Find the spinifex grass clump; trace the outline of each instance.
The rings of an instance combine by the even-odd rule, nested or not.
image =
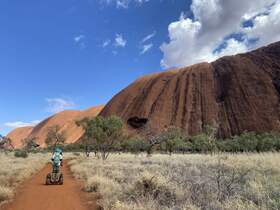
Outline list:
[[[135,198],[139,198],[140,196],[143,200],[147,199],[151,199],[157,201],[159,205],[165,206],[168,207],[172,207],[176,202],[176,195],[175,191],[171,185],[170,185],[168,180],[167,180],[160,174],[152,174],[146,171],[144,173],[139,176],[138,176],[137,180],[134,185],[134,186],[128,194],[129,195],[126,196],[131,197],[131,201],[135,200]]]

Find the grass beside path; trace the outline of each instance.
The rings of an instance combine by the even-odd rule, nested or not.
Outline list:
[[[8,153],[0,153],[0,204],[5,201],[9,200],[14,197],[16,187],[25,180],[38,171],[47,163],[50,158],[50,154],[39,154],[41,153],[33,154],[29,154],[27,158],[16,158],[13,152]]]
[[[171,156],[167,155],[156,154],[151,157],[147,157],[144,155],[120,154],[122,155],[114,154],[110,155],[108,160],[104,161],[96,159],[93,157],[87,158],[83,156],[78,156],[69,162],[71,169],[75,176],[84,182],[84,190],[90,193],[93,192],[101,195],[98,202],[106,210],[165,210],[169,209],[188,210],[248,210],[261,209],[265,210],[280,209],[280,153],[259,153],[257,154],[224,154],[214,155],[192,154],[182,155],[176,154]]]

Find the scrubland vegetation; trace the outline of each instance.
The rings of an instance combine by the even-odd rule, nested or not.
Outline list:
[[[245,132],[227,139],[219,139],[217,129],[206,125],[201,133],[195,136],[189,136],[179,128],[169,127],[160,133],[154,133],[147,124],[141,131],[141,135],[128,135],[122,132],[122,120],[117,117],[106,118],[99,117],[91,119],[84,119],[78,123],[85,131],[80,145],[75,145],[80,149],[84,148],[88,157],[90,151],[94,153],[94,158],[85,158],[77,156],[76,160],[70,161],[71,169],[77,178],[84,180],[84,191],[97,193],[100,197],[99,204],[107,210],[157,210],[172,209],[185,210],[190,209],[213,210],[280,209],[280,154],[276,153],[280,150],[280,135],[276,133],[265,133]]]
[[[70,162],[71,168],[75,176],[84,181],[84,190],[90,193],[96,193],[100,195],[99,203],[107,210],[159,210],[170,209],[195,210],[199,209],[208,210],[227,210],[280,209],[280,154],[276,153],[260,153],[256,154],[245,153],[241,154],[217,154],[213,155],[197,154],[186,154],[188,155],[176,154],[171,156],[159,154],[155,154],[150,157],[140,154],[136,155],[130,154],[111,154],[106,161],[91,157],[78,156]]]
[[[46,163],[47,159],[45,155],[32,153],[52,151],[55,146],[61,146],[65,152],[72,151],[64,157],[71,158],[70,164],[73,175],[84,182],[84,191],[97,194],[99,204],[106,210],[242,210],[253,210],[258,209],[267,210],[280,209],[280,153],[280,135],[276,133],[264,133],[244,132],[243,134],[226,139],[217,139],[217,129],[209,126],[204,127],[202,133],[195,136],[189,136],[179,128],[169,127],[160,133],[155,133],[147,126],[138,134],[129,135],[124,132],[122,119],[112,116],[107,118],[99,117],[83,119],[75,123],[83,128],[84,134],[77,144],[64,145],[65,134],[59,132],[59,127],[49,129],[46,141],[47,148],[39,148],[34,139],[25,139],[23,150],[16,151],[13,157],[12,153],[0,156],[4,163],[0,170],[0,202],[12,197],[14,187],[23,180]],[[81,155],[83,151],[87,155]]]
[[[0,167],[0,205],[4,201],[11,199],[13,197],[16,186],[36,172],[42,168],[46,163],[49,159],[49,154],[29,154],[28,157],[24,154],[18,151],[14,155],[14,152],[2,152],[1,150],[0,157],[0,162],[1,160]]]
[[[115,116],[104,118],[105,117],[85,118],[75,123],[83,128],[84,133],[79,144],[65,146],[65,150],[80,150],[84,149],[87,155],[91,152],[95,153],[96,157],[101,158],[104,160],[109,156],[110,152],[128,152],[136,154],[142,152],[146,152],[149,156],[155,151],[166,153],[170,155],[173,153],[206,153],[227,152],[235,153],[242,152],[257,152],[280,151],[280,134],[272,132],[263,133],[247,132],[224,139],[218,138],[218,129],[214,127],[207,125],[204,126],[200,134],[193,136],[189,136],[182,129],[172,126],[166,128],[159,133],[155,132],[149,123],[138,130],[138,134],[128,134],[124,132],[122,119]]]
[[[155,152],[165,153],[170,155],[179,153],[184,154],[196,153],[203,154],[213,154],[223,152],[233,153],[254,152],[258,153],[261,152],[280,152],[280,135],[277,133],[263,133],[259,134],[254,132],[245,132],[240,135],[238,135],[225,139],[219,139],[212,135],[213,134],[202,133],[198,135],[189,137],[185,135],[177,128],[172,128],[166,132],[154,135],[153,137],[157,143],[152,142],[149,138],[137,135],[131,136],[124,136],[109,146],[106,141],[101,144],[93,139],[87,142],[83,142],[76,144],[71,144],[63,146],[62,147],[64,151],[75,151],[80,152],[84,151],[88,154],[92,151],[98,158],[102,158],[101,153],[107,153],[103,157],[108,157],[109,153],[116,152],[120,152],[137,154],[145,152],[146,154],[150,155]],[[48,150],[51,151],[52,147]],[[100,150],[101,147],[104,150]]]

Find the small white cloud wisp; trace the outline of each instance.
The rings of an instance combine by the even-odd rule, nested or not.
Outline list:
[[[33,120],[35,121],[26,122],[20,121],[8,122],[4,123],[4,126],[10,128],[14,129],[16,128],[29,126],[33,126],[37,125],[40,121],[41,120]]]
[[[142,55],[146,53],[150,50],[152,49],[153,45],[151,42],[150,44],[146,44],[141,47],[142,49],[140,53]]]
[[[84,49],[86,46],[86,36],[82,34],[75,36],[73,39],[76,44],[81,48]]]
[[[127,42],[124,38],[122,34],[116,34],[115,39],[115,46],[118,47],[125,47],[127,43]]]
[[[142,43],[144,43],[149,40],[153,38],[156,34],[156,31],[153,31],[153,32],[149,34],[142,39]]]
[[[79,36],[75,36],[74,39],[75,42],[79,42],[86,37],[83,35],[77,35]]]
[[[135,5],[140,6],[145,3],[149,2],[151,0],[101,0],[100,2],[105,4],[108,5],[116,5],[114,6],[118,9],[127,9],[131,6],[130,5],[134,3]]]
[[[112,40],[108,39],[106,40],[102,43],[102,47],[105,48],[110,45],[111,41]]]
[[[75,104],[72,100],[60,98],[47,98],[46,100],[48,104],[47,111],[51,113],[55,113],[54,114],[65,110],[68,109],[73,108]]]

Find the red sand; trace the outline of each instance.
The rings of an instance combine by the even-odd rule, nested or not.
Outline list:
[[[66,165],[62,167],[62,171],[64,175],[64,185],[51,185],[49,186],[45,185],[45,180],[46,174],[51,171],[51,165],[49,164],[38,173],[27,181],[19,188],[14,201],[5,205],[0,208],[2,210],[87,210],[91,209],[92,210],[96,209],[96,205],[95,201],[88,207],[87,202],[86,193],[82,192],[79,183],[72,177],[69,169]]]

